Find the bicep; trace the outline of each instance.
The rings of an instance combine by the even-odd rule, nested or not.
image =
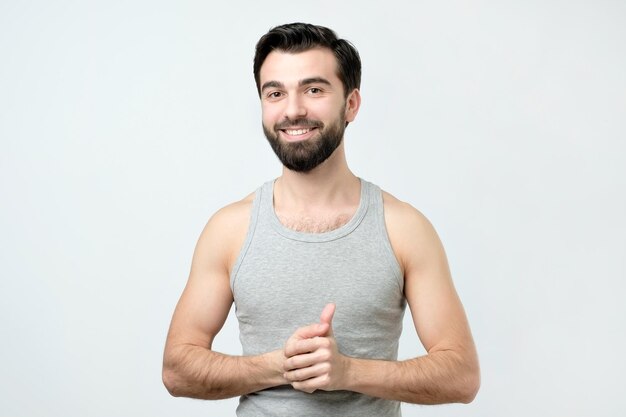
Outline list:
[[[466,339],[471,338],[464,311],[451,277],[445,253],[438,239],[435,234],[430,243],[430,247],[420,247],[421,254],[414,255],[414,259],[405,271],[405,293],[418,336],[427,351],[444,350],[453,349],[464,343]]]
[[[210,348],[214,337],[221,329],[226,319],[232,303],[232,295],[229,285],[228,275],[222,271],[208,270],[200,272],[191,272],[189,279],[176,307],[172,320],[168,337],[168,344],[190,344]]]
[[[167,346],[188,344],[210,348],[215,336],[221,329],[225,322],[233,302],[233,297],[230,285],[229,275],[230,265],[235,250],[239,248],[244,236],[247,225],[245,221],[246,212],[240,213],[233,209],[217,214],[209,222],[203,231],[198,241],[194,254],[189,279],[176,307],[169,330]],[[234,224],[241,225],[236,227],[231,226]]]
[[[403,269],[405,280],[404,291],[418,336],[427,351],[454,349],[471,341],[471,335],[463,308],[453,283],[444,249],[436,232],[428,220],[415,209],[403,203],[396,202],[395,210],[389,210],[390,214],[387,219],[388,228],[392,244]]]

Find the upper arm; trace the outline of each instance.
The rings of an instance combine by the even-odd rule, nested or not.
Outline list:
[[[188,344],[210,348],[214,338],[224,324],[233,301],[229,278],[232,265],[239,252],[246,235],[251,207],[251,195],[242,201],[226,207],[217,212],[208,222],[201,234],[194,252],[190,274],[187,283],[179,300],[172,318],[166,344],[166,352],[175,345]]]
[[[430,222],[417,210],[387,194],[385,198],[385,219],[392,247],[404,272],[405,294],[417,333],[426,350],[430,353],[441,350],[453,350],[472,360],[475,356],[474,344],[464,310],[453,283],[443,245]]]

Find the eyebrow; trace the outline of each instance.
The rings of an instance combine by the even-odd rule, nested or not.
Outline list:
[[[313,84],[324,84],[330,86],[331,84],[327,79],[320,77],[311,77],[313,78],[308,78],[304,79],[299,82],[299,86],[303,86]]]
[[[261,88],[261,91],[263,91],[268,88],[280,88],[284,87],[284,84],[280,82],[276,81],[269,81],[265,83],[264,83]]]
[[[300,87],[312,84],[324,84],[330,86],[332,85],[327,79],[320,77],[313,77],[300,80],[298,84]],[[262,92],[268,88],[284,88],[284,84],[278,81],[268,81],[262,85],[261,90]]]

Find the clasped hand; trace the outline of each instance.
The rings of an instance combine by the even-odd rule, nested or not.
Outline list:
[[[332,320],[335,310],[335,304],[327,304],[321,313],[320,322],[300,328],[287,340],[284,350],[285,360],[283,364],[284,370],[284,377],[295,389],[309,393],[313,392],[318,389],[329,391],[340,389],[344,386],[349,359],[339,352],[332,330]]]

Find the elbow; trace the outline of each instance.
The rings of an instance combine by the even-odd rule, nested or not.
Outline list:
[[[165,387],[171,396],[175,397],[180,397],[184,395],[183,393],[176,374],[173,370],[169,369],[164,366],[162,372],[162,380]]]
[[[479,366],[476,364],[472,369],[468,369],[462,380],[461,386],[459,388],[459,402],[466,404],[473,402],[477,395],[480,387],[481,382]]]
[[[185,372],[184,359],[187,350],[183,347],[177,348],[166,348],[163,359],[162,372],[162,380],[163,384],[171,396],[176,397],[192,397],[196,398],[197,394],[193,389],[193,381],[189,379],[189,375]]]
[[[177,356],[173,354],[175,350],[170,347],[167,343],[163,357],[161,377],[163,384],[172,397],[178,397],[182,396],[181,389],[180,378],[177,371]]]
[[[187,397],[192,396],[191,386],[190,383],[181,372],[180,364],[176,361],[174,357],[169,356],[165,356],[162,369],[162,381],[169,394],[175,397]]]

